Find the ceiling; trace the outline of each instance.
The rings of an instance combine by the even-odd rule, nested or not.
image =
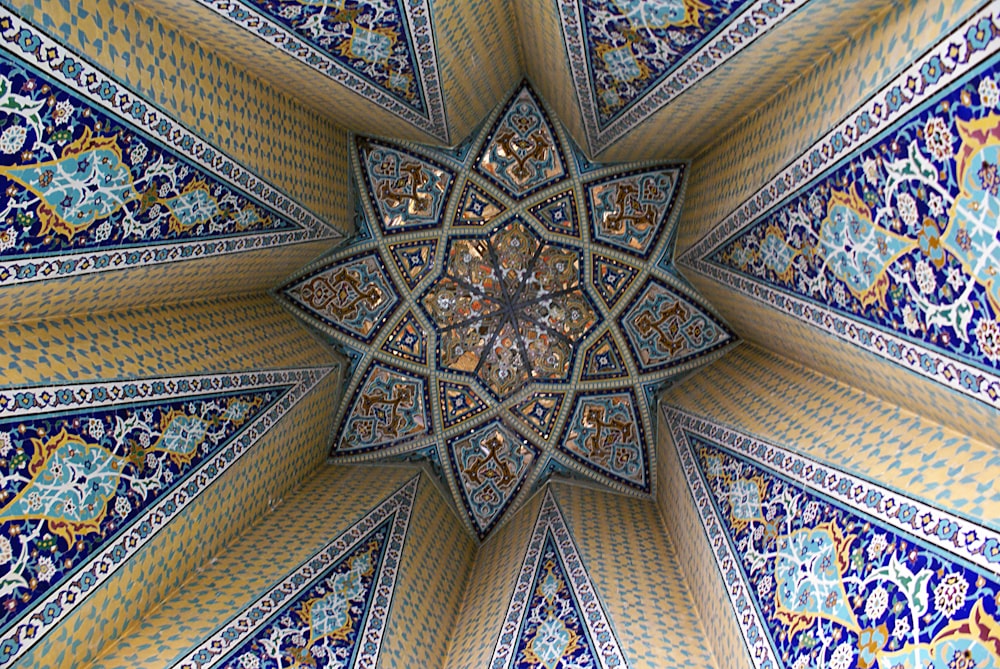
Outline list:
[[[330,453],[337,462],[426,459],[450,491],[470,529],[482,539],[552,474],[575,477],[632,495],[652,495],[655,469],[650,401],[663,382],[720,356],[736,339],[673,269],[673,234],[685,181],[683,163],[600,165],[586,160],[528,85],[523,83],[470,140],[451,151],[358,135],[352,159],[360,231],[346,246],[306,268],[277,292],[293,311],[348,351],[356,366],[338,411],[338,432]]]

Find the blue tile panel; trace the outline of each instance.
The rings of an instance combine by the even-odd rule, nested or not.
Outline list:
[[[1000,287],[994,276],[1000,267],[1000,245],[995,236],[1000,207],[996,171],[1000,158],[996,144],[1000,119],[997,113],[1000,29],[992,4],[960,26],[795,161],[684,255],[682,262],[753,298],[915,372],[994,407],[1000,406]]]
[[[533,669],[537,667],[582,667],[627,669],[628,664],[566,524],[550,491],[546,490],[527,548],[502,627],[489,665],[490,669]]]
[[[941,668],[1000,666],[998,607],[1000,603],[1000,535],[989,528],[803,456],[674,409],[664,408],[684,475],[756,668],[829,666],[889,669],[902,666]]]
[[[377,663],[388,620],[419,477],[415,477],[357,522],[315,553],[284,579],[251,604],[173,666],[177,669],[206,669],[213,667],[269,669],[284,666],[289,657],[298,666],[374,667]]]
[[[9,666],[38,642],[128,559],[246,453],[267,430],[330,371],[322,368],[311,370],[251,373],[219,376],[159,378],[130,382],[18,389],[0,393],[0,452],[5,484],[0,496],[0,556],[5,566],[0,666]]]
[[[334,230],[291,199],[195,135],[153,105],[6,10],[0,8],[0,104],[5,111],[0,136],[0,187],[6,195],[0,218],[0,285],[224,254],[341,236]]]

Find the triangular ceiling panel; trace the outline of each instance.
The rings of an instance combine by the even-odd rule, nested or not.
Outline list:
[[[356,195],[377,218],[367,237],[323,260],[279,294],[304,318],[365,359],[357,386],[339,410],[341,428],[332,455],[348,462],[432,451],[452,463],[445,473],[469,530],[482,538],[503,521],[507,510],[518,507],[547,474],[537,468],[555,456],[565,468],[618,491],[643,497],[655,491],[649,446],[641,436],[650,434],[647,390],[719,355],[735,338],[658,259],[670,256],[668,226],[684,173],[680,166],[597,165],[584,181],[565,160],[575,150],[529,87],[523,85],[497,113],[491,130],[477,134],[464,164],[435,149],[360,138],[356,144],[355,181],[367,191]],[[589,201],[606,233],[591,233],[576,203]],[[484,217],[472,226],[462,210]],[[604,414],[596,436],[592,431],[602,406]],[[489,450],[498,434],[503,445]],[[414,196],[403,205],[401,191]]]
[[[348,0],[321,2],[306,0],[198,0],[220,17],[306,65],[320,75],[340,84],[440,141],[447,143],[449,136],[445,113],[445,104],[434,39],[429,0],[379,0],[375,2]]]
[[[489,665],[495,669],[513,669],[523,667],[614,669],[628,669],[629,663],[618,642],[611,622],[584,564],[567,525],[551,492],[546,490],[517,579],[518,585],[503,618],[504,622]]]

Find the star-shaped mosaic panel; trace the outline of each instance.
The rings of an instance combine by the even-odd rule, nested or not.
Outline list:
[[[370,233],[304,270],[279,290],[279,296],[303,319],[343,346],[358,363],[337,412],[338,429],[330,454],[339,462],[428,460],[450,490],[470,531],[484,539],[550,475],[583,478],[638,497],[654,494],[654,418],[649,407],[650,389],[719,355],[736,340],[732,332],[670,268],[671,240],[685,168],[682,164],[597,165],[586,161],[528,84],[522,86],[485,123],[467,151],[456,152],[359,136],[353,156],[355,181],[365,192],[356,194]]]

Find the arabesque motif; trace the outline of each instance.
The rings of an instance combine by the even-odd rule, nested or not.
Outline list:
[[[655,455],[640,435],[653,433],[647,404],[658,385],[678,373],[721,354],[735,340],[731,332],[700,304],[696,292],[670,269],[672,230],[685,169],[682,164],[610,166],[586,162],[526,83],[469,140],[452,150],[359,137],[352,162],[356,209],[357,237],[292,278],[277,295],[294,311],[348,352],[358,365],[337,414],[340,422],[331,455],[341,462],[429,459],[441,474],[469,530],[482,538],[551,475],[584,478],[627,494],[646,496],[654,491]],[[610,401],[593,450],[585,446],[584,418],[575,419],[573,450],[558,447],[580,390]],[[672,304],[684,312],[681,321],[669,309]]]
[[[729,591],[745,593],[733,601],[757,669],[828,667],[883,669],[914,667],[936,669],[999,667],[1000,659],[1000,534],[796,454],[672,411],[669,420],[685,474],[711,536],[717,560],[727,565]]]
[[[547,490],[537,517],[500,635],[489,666],[494,669],[627,669],[629,665],[619,645],[605,612],[551,491]]]

